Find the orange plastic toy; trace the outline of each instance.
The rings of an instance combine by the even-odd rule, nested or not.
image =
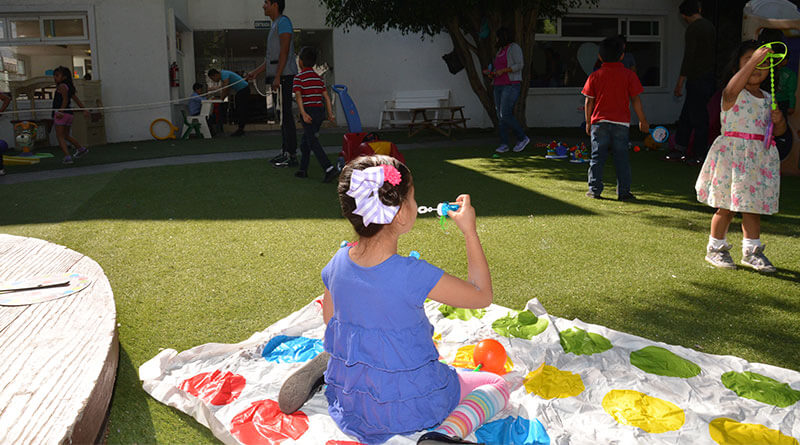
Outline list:
[[[486,371],[501,375],[506,374],[505,366],[507,355],[505,350],[501,343],[492,339],[487,339],[478,343],[473,352],[473,361],[477,366],[476,371]]]

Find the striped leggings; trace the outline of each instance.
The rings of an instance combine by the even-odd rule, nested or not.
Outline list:
[[[458,375],[461,388],[461,402],[435,431],[448,435],[465,438],[484,423],[506,407],[509,399],[509,389],[504,379],[496,374],[484,372],[463,371],[459,370]]]

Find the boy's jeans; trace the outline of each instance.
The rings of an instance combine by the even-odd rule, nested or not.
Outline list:
[[[332,165],[321,145],[317,136],[325,116],[325,109],[322,107],[305,107],[306,113],[310,115],[312,119],[311,124],[307,123],[301,119],[302,124],[304,131],[302,138],[300,147],[302,155],[300,162],[300,170],[307,171],[310,163],[310,152],[313,151],[324,171],[326,171]]]
[[[630,192],[631,182],[631,174],[628,151],[629,137],[629,128],[623,125],[602,122],[591,126],[591,144],[592,148],[591,159],[588,174],[588,183],[590,191],[596,195],[600,195],[603,190],[603,184],[602,177],[604,165],[610,149],[613,155],[617,178],[617,193],[618,197],[624,196]]]
[[[520,96],[521,88],[520,84],[514,84],[510,85],[495,85],[493,88],[495,107],[498,119],[498,129],[502,145],[509,145],[508,130],[512,130],[518,142],[524,140],[526,136],[522,127],[515,117],[513,111],[515,104]]]

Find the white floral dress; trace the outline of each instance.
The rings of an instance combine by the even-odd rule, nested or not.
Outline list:
[[[778,151],[773,142],[766,147],[763,139],[771,119],[770,112],[770,95],[762,90],[763,98],[757,98],[744,88],[739,94],[735,103],[729,110],[721,112],[721,135],[713,142],[696,182],[697,200],[715,208],[722,208],[737,212],[760,214],[773,214],[778,212],[780,180],[779,172],[780,164]]]

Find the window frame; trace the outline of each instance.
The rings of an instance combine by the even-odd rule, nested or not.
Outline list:
[[[24,44],[56,42],[60,43],[79,44],[83,44],[90,43],[89,22],[89,13],[69,13],[59,14],[55,13],[35,14],[4,13],[0,12],[0,22],[4,23],[4,27],[5,33],[0,33],[0,43],[5,45]],[[82,35],[78,36],[52,37],[47,37],[45,30],[45,22],[48,20],[65,20],[81,20],[82,24]],[[18,38],[12,37],[11,28],[11,22],[15,20],[26,21],[38,21],[40,34],[39,37],[34,37]]]
[[[665,61],[665,30],[666,15],[660,14],[619,14],[609,11],[603,11],[595,14],[582,12],[567,13],[565,17],[570,18],[574,17],[581,18],[617,18],[617,34],[624,34],[629,43],[650,42],[659,43],[659,85],[644,86],[645,92],[653,92],[665,90],[666,86],[665,81],[666,72]],[[562,17],[551,19],[547,17],[540,17],[544,19],[555,20],[556,34],[535,33],[535,44],[542,42],[567,42],[571,41],[600,43],[607,36],[589,37],[579,37],[563,36]],[[630,21],[646,21],[658,23],[658,35],[630,35]],[[551,94],[574,94],[577,90],[579,93],[582,87],[568,86],[561,87],[528,87],[528,94],[538,95]]]
[[[61,15],[57,15],[40,15],[39,19],[41,23],[40,27],[42,31],[41,37],[43,41],[56,41],[79,40],[88,40],[89,36],[88,30],[87,15],[72,14],[70,15],[65,14]],[[45,22],[49,20],[72,20],[79,19],[82,23],[82,36],[48,37],[45,32]]]

